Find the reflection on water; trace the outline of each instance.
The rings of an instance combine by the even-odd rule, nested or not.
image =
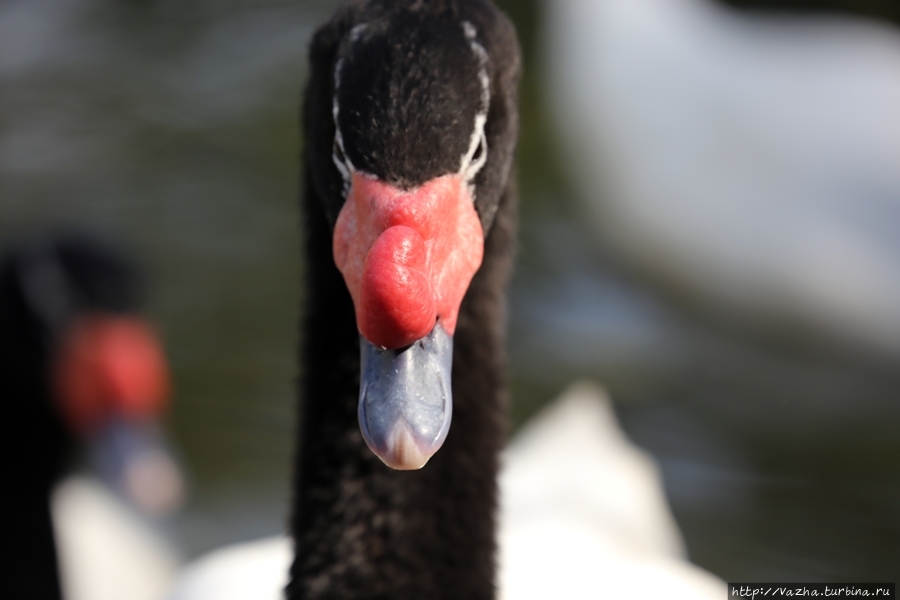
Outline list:
[[[306,42],[313,26],[332,10],[331,2],[177,2],[21,0],[0,7],[0,240],[49,223],[85,225],[110,232],[144,258],[154,276],[151,310],[165,337],[177,386],[171,425],[192,477],[193,500],[175,528],[188,556],[225,542],[279,531],[284,524],[293,423],[296,332],[300,269],[296,207],[299,147],[297,117]],[[514,415],[518,423],[575,376],[594,375],[610,387],[628,432],[660,460],[668,491],[694,559],[727,578],[890,579],[900,561],[900,447],[897,367],[827,348],[816,351],[779,343],[731,324],[727,314],[707,315],[643,282],[597,249],[599,244],[575,224],[552,156],[532,74],[523,91],[523,249],[511,300]],[[529,42],[535,3],[510,5]]]

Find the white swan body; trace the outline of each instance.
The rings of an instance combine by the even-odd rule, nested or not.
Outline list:
[[[53,491],[51,506],[63,596],[67,600],[163,600],[178,573],[180,562],[176,552],[166,540],[122,501],[96,480],[82,476],[70,476],[59,483]]]
[[[787,320],[831,337],[896,353],[900,351],[900,157],[900,34],[892,27],[862,20],[814,17],[752,17],[730,11],[707,0],[556,0],[546,3],[548,94],[579,194],[597,230],[628,259],[686,289],[709,303],[752,319]]]
[[[501,477],[500,586],[502,600],[624,598],[657,598],[663,589],[665,598],[693,599],[722,598],[726,593],[724,582],[686,561],[682,538],[667,505],[658,470],[652,458],[629,441],[619,427],[608,396],[597,385],[581,381],[569,387],[560,398],[527,424],[506,449]]]
[[[188,565],[178,580],[168,600],[283,600],[283,590],[287,583],[288,570],[293,558],[293,541],[284,536],[276,536],[250,542],[232,545],[211,552]]]
[[[717,600],[726,596],[725,583],[685,560],[680,534],[667,506],[654,460],[629,442],[619,428],[607,396],[596,384],[580,383],[572,386],[550,407],[534,418],[506,449],[500,481],[501,499],[499,598],[506,600],[565,598],[574,600],[612,597],[647,598],[667,597],[689,600]],[[293,551],[289,539],[278,537],[219,549],[187,567],[168,600],[281,600]]]

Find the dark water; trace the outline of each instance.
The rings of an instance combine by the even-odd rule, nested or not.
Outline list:
[[[293,420],[296,335],[301,269],[296,208],[299,146],[297,116],[308,34],[332,9],[332,2],[227,1],[22,0],[0,4],[0,240],[49,225],[86,226],[114,236],[145,261],[153,286],[147,307],[165,336],[177,387],[170,425],[190,475],[192,500],[170,528],[188,557],[220,544],[280,531],[285,521]],[[535,35],[538,15],[534,3],[507,3],[526,47],[520,168],[523,200],[521,257],[511,296],[511,351],[515,422],[519,424],[575,377],[592,376],[610,388],[627,432],[659,459],[671,503],[695,561],[730,580],[897,580],[900,559],[900,361],[781,332],[779,336],[733,321],[634,273],[583,227],[553,153],[554,141],[539,100]]]

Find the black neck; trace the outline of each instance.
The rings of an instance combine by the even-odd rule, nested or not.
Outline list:
[[[359,343],[351,298],[331,256],[331,229],[308,181],[305,194],[307,297],[301,344],[301,400],[293,524],[296,554],[288,587],[288,599],[337,598],[344,599],[489,599],[494,597],[496,484],[498,457],[505,435],[504,353],[505,289],[513,254],[515,195],[511,185],[503,195],[497,217],[487,237],[483,265],[475,277],[462,304],[454,340],[453,379],[454,420],[444,446],[421,471],[401,472],[386,468],[364,444],[357,421],[359,382]]]
[[[45,388],[45,344],[37,323],[27,312],[11,266],[7,264],[0,267],[0,421],[6,425],[0,440],[0,477],[3,481],[3,508],[0,517],[0,598],[39,600],[57,600],[61,598],[56,553],[49,504],[50,491],[61,469],[61,459],[67,439],[61,424],[53,412]]]
[[[0,559],[4,563],[0,577],[0,597],[15,600],[61,600],[57,560],[49,502],[49,489],[28,489],[16,488],[5,498],[0,525]]]

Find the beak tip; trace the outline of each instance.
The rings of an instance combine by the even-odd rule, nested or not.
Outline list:
[[[184,500],[185,486],[182,474],[172,457],[160,450],[146,452],[132,460],[123,476],[123,485],[128,495],[136,505],[147,514],[158,517],[171,515],[180,508]]]
[[[385,448],[372,450],[386,466],[396,470],[417,470],[423,468],[428,461],[438,448],[423,448],[417,441],[407,425],[402,422],[398,422],[389,436]]]

